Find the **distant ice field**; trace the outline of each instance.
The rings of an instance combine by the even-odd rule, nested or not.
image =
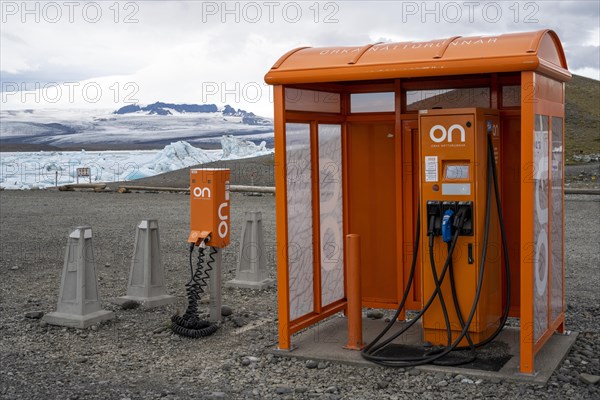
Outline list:
[[[204,150],[193,146],[185,141],[177,141],[166,146],[161,150],[105,151],[54,151],[24,152],[0,152],[0,187],[6,189],[21,189],[44,188],[77,182],[77,168],[90,168],[91,177],[80,177],[80,183],[116,182],[138,179],[192,166],[220,160],[229,160],[253,157],[269,154],[274,151],[267,148],[264,141],[258,145],[235,136],[221,136],[221,150]]]
[[[273,131],[272,125],[250,125],[242,122],[243,118],[238,116],[224,116],[221,112],[207,113],[178,113],[174,115],[150,115],[138,113],[120,115],[114,114],[109,110],[60,110],[45,109],[41,110],[0,110],[0,143],[14,143],[47,145],[64,148],[88,145],[98,146],[104,144],[116,145],[121,144],[138,144],[163,146],[178,140],[184,140],[194,145],[218,144],[222,135],[231,135],[243,137],[248,140],[265,140],[268,145],[272,145]]]

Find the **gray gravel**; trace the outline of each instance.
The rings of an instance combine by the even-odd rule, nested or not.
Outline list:
[[[189,170],[192,168],[227,168],[231,169],[230,184],[238,185],[274,186],[274,154],[251,158],[235,160],[228,160],[218,161],[181,169],[149,177],[139,179],[134,181],[120,182],[108,182],[109,186],[115,188],[122,184],[149,186],[184,188],[189,187]]]
[[[591,163],[568,165],[565,168],[565,187],[572,188],[600,188],[600,163],[596,162],[589,162]]]
[[[205,399],[270,398],[377,399],[514,398],[527,399],[600,398],[600,384],[585,384],[580,374],[600,375],[598,218],[600,202],[590,196],[569,196],[566,205],[567,309],[567,328],[582,332],[574,348],[546,386],[472,379],[457,374],[434,374],[411,369],[362,368],[343,365],[282,359],[264,352],[276,342],[276,288],[261,290],[224,288],[224,301],[232,311],[217,334],[205,339],[193,340],[171,335],[165,324],[174,312],[185,308],[184,284],[188,278],[187,259],[188,197],[180,194],[132,194],[36,191],[1,191],[0,196],[1,225],[0,288],[0,398],[5,399],[159,399],[201,398]],[[58,291],[68,228],[87,223],[93,227],[99,288],[104,308],[116,312],[117,319],[94,328],[80,330],[49,326],[25,314],[54,311]],[[168,291],[178,296],[177,305],[146,311],[140,308],[124,310],[105,301],[125,293],[135,226],[142,218],[158,218]],[[250,197],[232,194],[232,245],[224,251],[225,281],[232,278],[243,210],[262,211],[270,275],[275,278],[274,196]]]

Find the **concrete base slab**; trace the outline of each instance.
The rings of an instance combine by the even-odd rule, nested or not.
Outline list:
[[[84,329],[90,326],[98,324],[103,321],[114,319],[116,315],[111,311],[101,310],[96,312],[90,313],[83,316],[54,312],[47,314],[43,316],[43,321],[47,322],[48,324],[61,326]]]
[[[134,301],[140,303],[141,307],[145,309],[149,309],[166,305],[172,304],[176,302],[176,297],[169,295],[160,295],[162,296],[149,297],[127,296],[123,296],[112,299],[112,303],[120,305],[128,301]]]
[[[244,281],[234,279],[226,282],[225,285],[227,287],[231,287],[251,289],[265,289],[271,286],[275,283],[275,279],[266,279],[262,281],[258,282],[254,282]]]
[[[469,367],[427,365],[415,367],[423,371],[460,373],[478,378],[531,382],[545,384],[555,370],[564,359],[577,338],[578,333],[572,332],[567,335],[557,334],[553,335],[535,357],[535,374],[529,375],[519,373],[519,328],[506,327],[489,346],[496,345],[511,358],[497,371],[477,369]],[[339,314],[294,335],[292,341],[294,346],[292,350],[270,349],[271,353],[286,357],[336,362],[367,367],[378,366],[361,357],[360,351],[344,349],[347,341],[347,319]],[[403,335],[392,343],[396,344],[417,346],[422,345],[422,326],[417,323]],[[363,340],[367,343],[378,335],[388,323],[381,320],[375,320],[363,318]],[[397,331],[405,322],[398,321],[395,327],[390,331]],[[478,352],[483,353],[486,348],[481,348]]]

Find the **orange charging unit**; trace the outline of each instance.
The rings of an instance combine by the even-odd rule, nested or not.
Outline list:
[[[190,169],[190,231],[188,242],[198,244],[208,238],[204,245],[208,246],[222,248],[230,244],[230,217],[229,194],[230,169]]]
[[[230,200],[229,191],[230,169],[190,169],[190,232],[188,237],[189,249],[189,266],[191,273],[191,278],[186,284],[188,307],[183,315],[174,315],[171,319],[173,331],[179,335],[196,338],[212,335],[218,329],[221,319],[222,249],[230,243]],[[209,320],[202,320],[198,312],[198,302],[204,293],[206,286],[210,286],[209,309]],[[198,249],[197,258],[194,262],[194,250]]]
[[[500,154],[499,119],[497,110],[471,108],[465,109],[424,110],[419,113],[421,176],[421,220],[428,229],[422,229],[422,272],[423,298],[428,299],[436,288],[431,268],[435,268],[439,277],[448,252],[448,247],[440,233],[434,237],[433,262],[428,247],[430,224],[439,224],[432,229],[441,230],[441,216],[449,209],[454,216],[459,207],[467,207],[469,211],[469,221],[458,237],[452,257],[452,265],[458,301],[462,315],[466,318],[474,302],[481,265],[481,256],[485,230],[484,222],[486,213],[486,183],[488,179],[488,135],[491,135],[496,156],[493,162],[498,163]],[[490,226],[488,234],[488,248],[481,292],[475,314],[468,331],[474,342],[481,342],[496,330],[501,319],[502,305],[501,244],[495,202],[491,199],[494,206],[490,214]],[[436,345],[445,345],[448,340],[439,297],[436,298],[423,317],[424,340]],[[442,294],[448,305],[453,342],[461,331],[461,326],[451,301],[452,295],[450,281],[446,275],[441,284]],[[467,345],[466,338],[458,344]],[[431,215],[438,216],[432,222]]]

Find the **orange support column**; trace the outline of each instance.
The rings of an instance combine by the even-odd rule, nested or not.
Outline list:
[[[533,220],[533,199],[535,170],[533,162],[534,105],[535,100],[535,81],[533,71],[522,72],[521,105],[521,164],[522,172],[520,213],[521,217],[520,226],[521,245],[520,276],[521,285],[520,292],[520,372],[526,374],[534,374],[534,351],[533,346],[534,340],[533,297],[534,284],[533,279]]]
[[[286,175],[286,144],[285,121],[284,87],[281,85],[275,85],[273,89],[274,93],[274,125],[275,163],[274,167],[275,177],[276,193],[278,193],[275,198],[276,208],[277,252],[278,307],[279,331],[279,349],[286,350],[291,350],[291,341],[289,303],[288,245],[287,224],[287,198]]]
[[[346,349],[359,350],[364,346],[362,339],[362,305],[360,255],[360,236],[356,234],[347,234],[346,239],[347,280],[347,307],[348,329],[348,339]]]

